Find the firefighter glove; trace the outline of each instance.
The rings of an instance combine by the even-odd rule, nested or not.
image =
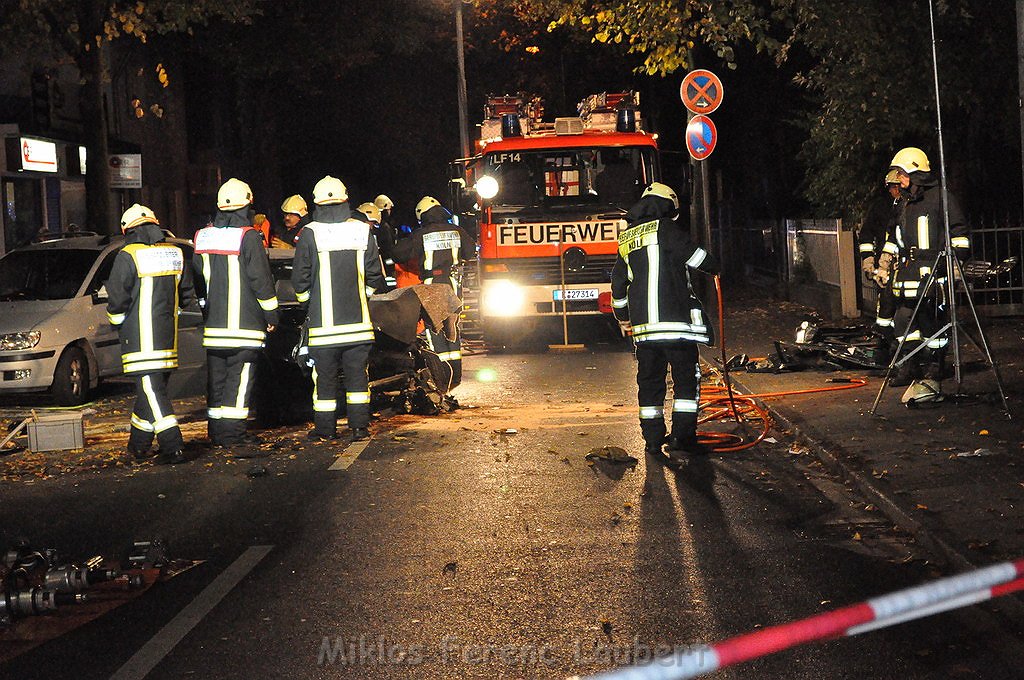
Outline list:
[[[874,274],[874,279],[879,286],[884,286],[888,284],[890,278],[892,263],[892,256],[888,253],[883,253],[878,259],[878,266]]]
[[[875,258],[872,254],[862,259],[862,271],[866,281],[872,280],[876,267]]]

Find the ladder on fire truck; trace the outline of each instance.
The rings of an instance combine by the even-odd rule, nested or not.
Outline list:
[[[478,259],[473,259],[463,263],[462,278],[462,291],[463,305],[460,317],[460,326],[462,337],[468,341],[481,341],[483,334],[480,322],[479,307],[479,280]]]

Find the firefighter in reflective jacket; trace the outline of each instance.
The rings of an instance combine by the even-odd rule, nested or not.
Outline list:
[[[135,380],[136,400],[131,419],[128,451],[137,459],[149,458],[154,434],[159,442],[159,463],[184,463],[183,439],[166,390],[170,371],[177,367],[177,309],[187,307],[195,300],[190,271],[185,266],[182,249],[166,241],[152,209],[135,203],[121,216],[121,227],[126,236],[126,244],[116,256],[106,287],[108,296],[108,318],[111,324],[118,327],[122,351],[123,373]]]
[[[696,433],[700,384],[700,370],[697,343],[710,344],[712,333],[704,312],[690,285],[690,268],[715,274],[718,265],[709,253],[691,242],[688,234],[679,223],[679,199],[669,186],[656,182],[645,189],[640,200],[627,213],[628,228],[620,234],[618,253],[612,273],[612,306],[616,317],[627,331],[632,333],[636,346],[638,394],[640,425],[647,453],[660,457],[667,437],[664,411],[667,369],[671,365],[674,397],[671,417],[672,431],[667,441],[671,450],[692,453],[703,452]]]
[[[894,233],[897,219],[903,207],[904,200],[901,196],[898,171],[890,169],[884,177],[885,195],[877,197],[868,208],[858,235],[858,250],[866,283],[872,283],[878,266],[878,259],[890,234]],[[894,349],[893,319],[897,306],[897,302],[889,285],[879,285],[876,309],[876,318],[873,330],[882,340],[888,350]]]
[[[425,196],[416,205],[415,214],[420,226],[412,236],[399,241],[394,250],[394,260],[398,263],[415,263],[419,270],[420,281],[425,284],[443,284],[451,287],[461,300],[461,288],[456,269],[465,261],[475,257],[475,244],[469,235],[459,226],[453,222],[452,214],[433,197]],[[449,388],[461,382],[462,364],[461,339],[456,325],[453,339],[428,327],[426,333],[428,348],[448,368]]]
[[[264,345],[266,335],[278,322],[278,303],[275,284],[260,233],[251,226],[253,215],[251,189],[243,182],[233,177],[223,184],[218,193],[218,211],[211,225],[196,233],[193,263],[200,302],[206,320],[203,343],[207,350],[208,368],[208,433],[213,446],[235,446],[245,442],[247,421],[258,353]]]
[[[907,385],[922,378],[941,381],[948,333],[936,334],[947,321],[948,310],[944,294],[946,278],[944,260],[939,260],[933,283],[921,303],[916,318],[910,324],[913,310],[931,275],[938,256],[945,248],[945,227],[939,178],[931,171],[928,156],[919,148],[909,147],[898,151],[891,162],[891,169],[897,172],[903,200],[895,228],[883,247],[876,279],[880,285],[890,285],[898,306],[893,323],[897,339],[904,338],[905,356],[925,342],[925,349],[913,355],[889,381],[894,386]],[[968,229],[959,203],[954,195],[948,194],[948,215],[953,255],[962,262],[969,254],[970,244]]]
[[[382,224],[382,212],[374,203],[366,202],[357,207],[357,212],[365,217],[369,224],[373,235],[377,244],[380,256],[383,262],[383,270],[388,290],[397,287],[397,282],[394,275],[394,261],[392,255],[394,243],[391,231]]]
[[[339,366],[343,372],[346,395],[346,413],[353,440],[367,439],[368,435],[370,397],[368,375],[369,355],[374,338],[373,326],[369,315],[368,298],[384,286],[380,256],[368,223],[352,216],[346,187],[339,179],[326,175],[313,189],[315,208],[314,218],[300,234],[293,263],[292,280],[298,301],[308,306],[309,355],[313,361],[313,393],[314,427],[309,436],[314,439],[333,439],[337,437],[336,418]]]

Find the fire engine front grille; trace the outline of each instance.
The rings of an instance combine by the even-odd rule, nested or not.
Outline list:
[[[560,266],[558,260],[553,258],[526,258],[487,260],[480,262],[487,278],[506,277],[523,284],[560,285]],[[612,255],[588,255],[584,268],[575,271],[565,268],[565,284],[576,284],[608,283],[611,279],[611,273],[616,257],[613,253]],[[488,270],[489,266],[501,266],[507,267],[507,273]]]
[[[566,311],[570,313],[575,312],[595,312],[599,311],[598,300],[566,300]],[[562,310],[562,301],[558,301],[550,303],[535,303],[537,313],[546,314],[554,313],[561,314]]]

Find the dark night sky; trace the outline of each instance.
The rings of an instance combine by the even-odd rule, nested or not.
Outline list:
[[[328,172],[347,182],[354,204],[386,192],[397,202],[399,215],[410,221],[413,204],[427,192],[445,200],[448,162],[459,154],[453,17],[440,5],[418,18],[419,42],[411,55],[398,48],[400,24],[360,45],[347,38],[338,43],[325,43],[313,27],[305,37],[291,35],[268,17],[259,18],[252,27],[228,27],[225,42],[215,26],[196,36],[205,47],[187,57],[190,125],[192,140],[209,139],[210,116],[221,116],[225,147],[221,162],[225,175],[245,176],[254,186],[258,208],[274,216],[283,196],[297,192],[308,196],[315,181]],[[719,145],[709,161],[713,176],[722,178],[721,197],[735,217],[807,216],[810,208],[799,196],[806,172],[797,158],[805,133],[795,122],[810,105],[808,94],[791,82],[795,64],[778,70],[769,59],[741,46],[737,49],[740,68],[732,72],[712,58],[698,58],[698,65],[718,72],[726,87],[725,103],[712,115],[719,132]],[[683,72],[664,78],[635,75],[632,70],[639,58],[617,54],[606,46],[567,40],[564,35],[539,34],[533,42],[541,48],[539,54],[527,55],[522,43],[507,53],[491,41],[501,27],[479,22],[467,5],[467,78],[471,135],[480,119],[485,95],[526,89],[544,95],[549,116],[575,114],[575,103],[592,92],[639,89],[648,129],[659,133],[668,178],[679,186],[677,171],[687,162],[682,139],[686,113],[677,95]],[[243,87],[223,84],[230,69],[221,65],[219,54],[241,46],[264,46],[253,53],[259,58],[282,54],[309,61],[313,87],[295,86],[295,79],[253,79]],[[348,51],[362,56],[341,64],[329,82],[315,72],[318,55]],[[342,36],[360,35],[361,3],[339,3],[351,7],[339,25]],[[253,108],[264,110],[263,127],[251,116]],[[1009,173],[1019,178],[1019,158]],[[289,39],[291,52],[277,46]]]

